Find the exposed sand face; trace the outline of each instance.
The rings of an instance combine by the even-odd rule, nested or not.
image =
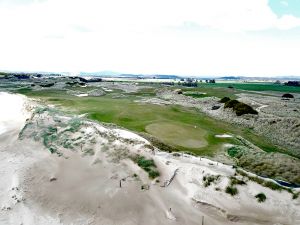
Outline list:
[[[200,224],[203,215],[206,223],[216,225],[225,224],[288,224],[292,225],[300,223],[299,200],[292,201],[289,193],[272,191],[257,184],[250,182],[245,186],[238,186],[240,194],[234,197],[224,193],[224,189],[228,183],[228,177],[234,175],[235,171],[232,167],[203,158],[189,156],[184,154],[176,157],[171,154],[162,152],[156,150],[154,155],[152,150],[146,147],[149,143],[144,139],[128,131],[104,127],[96,123],[86,122],[77,132],[70,134],[72,138],[80,136],[88,137],[96,140],[95,144],[90,141],[86,141],[89,148],[93,148],[94,154],[90,155],[83,154],[79,147],[72,150],[61,148],[62,157],[50,153],[41,142],[36,142],[29,138],[14,141],[13,143],[1,142],[0,151],[0,172],[1,176],[0,185],[0,224],[47,224],[51,225],[62,224],[80,225],[85,224],[101,224],[105,225],[116,224],[145,224],[149,225],[162,224]],[[126,157],[115,158],[127,152],[132,153],[139,153],[148,158],[153,158],[161,173],[159,184],[149,179],[147,173]],[[55,123],[50,116],[46,113],[32,117],[33,128],[44,125],[61,126],[63,121]],[[221,180],[205,189],[202,183],[203,176],[208,174],[221,175]],[[21,110],[19,116],[23,118],[19,123],[6,128],[13,131],[8,137],[16,138],[26,119]],[[259,192],[265,192],[268,201],[259,204],[253,196]],[[168,187],[161,187],[165,181],[169,180],[178,168],[177,174]],[[149,190],[141,190],[141,185],[149,185]],[[219,187],[222,191],[216,191],[214,187]]]
[[[25,97],[24,97],[20,95],[14,95],[3,92],[0,92],[0,103],[1,107],[0,114],[0,135],[11,132],[13,130],[22,128],[28,115],[26,111]]]

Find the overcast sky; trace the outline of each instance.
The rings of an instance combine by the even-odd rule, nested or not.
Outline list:
[[[89,72],[107,70],[125,73],[195,75],[236,75],[259,76],[300,75],[300,0],[138,0],[0,0],[0,70],[29,71],[50,71],[57,72],[68,71],[72,72],[85,71]]]

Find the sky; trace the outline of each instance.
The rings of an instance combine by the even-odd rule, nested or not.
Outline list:
[[[66,72],[78,73],[80,71],[91,72],[107,70],[124,73],[145,74],[169,74],[203,76],[217,76],[221,75],[240,76],[280,76],[291,75],[300,76],[300,0],[294,0],[115,0],[0,0],[0,70]]]

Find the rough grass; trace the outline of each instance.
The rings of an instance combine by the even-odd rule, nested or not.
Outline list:
[[[292,189],[285,187],[282,186],[272,181],[265,180],[257,176],[251,176],[246,173],[243,171],[239,169],[237,169],[236,172],[241,175],[248,178],[248,179],[261,185],[265,187],[269,188],[273,190],[280,191],[284,190],[287,191],[292,194],[293,198],[295,197],[293,196],[298,194],[294,192],[293,193]]]
[[[138,155],[132,158],[134,162],[138,164],[139,168],[140,167],[148,173],[149,177],[149,178],[153,179],[159,176],[160,176],[160,174],[158,170],[157,171],[156,166],[153,160],[154,159],[147,159],[143,156],[140,156]]]
[[[220,177],[220,175],[207,175],[203,177],[203,183],[204,187],[208,187],[209,186],[213,183],[217,183],[215,182],[219,181]]]
[[[200,92],[185,92],[183,93],[185,96],[189,96],[195,98],[203,98],[208,96],[204,93]]]
[[[232,176],[231,178],[230,176],[230,182],[231,186],[238,185],[246,185],[246,182],[237,178]]]
[[[225,190],[226,193],[231,195],[234,196],[238,194],[238,189],[236,187],[232,186],[227,186]]]

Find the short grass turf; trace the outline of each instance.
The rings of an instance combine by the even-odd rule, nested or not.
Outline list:
[[[187,148],[195,149],[200,148],[207,146],[207,142],[205,138],[206,134],[206,131],[199,127],[185,124],[183,123],[168,122],[170,121],[166,122],[158,123],[153,123],[146,126],[146,131],[154,136],[158,137],[160,140],[168,144],[169,144],[182,147]]]

